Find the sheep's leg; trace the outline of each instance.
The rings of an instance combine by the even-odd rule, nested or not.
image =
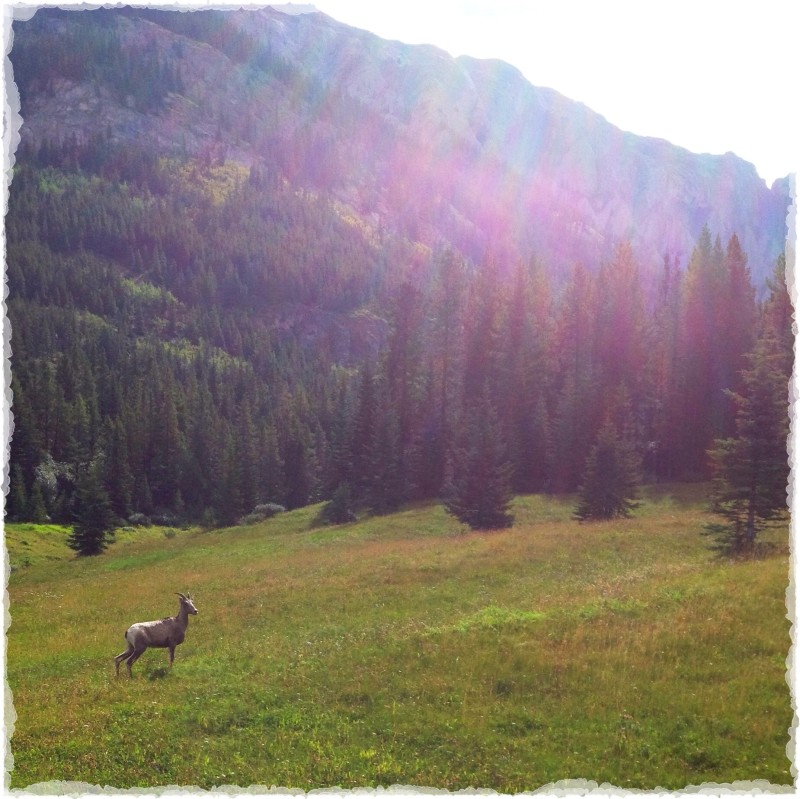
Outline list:
[[[129,678],[133,676],[131,670],[133,665],[143,653],[147,647],[143,647],[141,648],[134,648],[133,652],[127,660],[126,663]]]
[[[134,650],[134,647],[129,642],[126,650],[118,655],[114,658],[115,662],[115,671],[117,676],[119,676],[119,670],[120,664],[123,660],[127,660]]]
[[[170,668],[172,668],[174,659],[175,647],[170,645],[169,650],[169,660]]]

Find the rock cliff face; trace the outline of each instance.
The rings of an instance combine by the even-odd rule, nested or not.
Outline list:
[[[644,268],[655,274],[667,253],[685,263],[704,224],[724,241],[736,231],[748,256],[754,280],[761,284],[785,246],[788,180],[768,188],[750,164],[732,155],[696,155],[664,141],[624,133],[599,115],[550,89],[532,86],[515,68],[503,62],[451,57],[437,48],[391,42],[339,23],[320,13],[289,15],[278,11],[184,12],[123,9],[98,11],[39,11],[30,22],[15,22],[11,58],[21,90],[22,141],[36,142],[102,132],[117,140],[141,142],[164,154],[179,151],[266,165],[292,182],[330,194],[374,228],[394,230],[428,247],[451,246],[477,261],[487,255],[510,260],[538,255],[556,270],[580,259],[592,266],[608,256],[620,238],[631,240]],[[48,64],[53,42],[75,44],[83,61],[67,70]]]

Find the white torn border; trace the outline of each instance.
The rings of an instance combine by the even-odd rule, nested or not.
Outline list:
[[[347,790],[328,788],[306,792],[279,787],[254,785],[246,788],[223,785],[207,791],[195,787],[157,786],[146,789],[122,789],[69,781],[55,781],[33,784],[22,790],[7,791],[8,776],[13,768],[13,757],[9,745],[16,719],[11,691],[7,681],[5,634],[11,622],[9,598],[7,588],[10,570],[4,541],[1,553],[4,578],[4,627],[0,651],[4,681],[4,704],[3,733],[0,743],[4,767],[3,795],[19,797],[79,797],[99,795],[133,795],[139,797],[195,797],[259,796],[282,797],[382,797],[387,794],[392,798],[449,795],[507,797],[490,789],[467,789],[454,792],[436,788],[395,785],[388,788],[362,788]],[[1,210],[4,221],[8,208],[9,190],[22,121],[18,91],[13,79],[9,53],[13,44],[12,21],[30,19],[40,7],[53,6],[78,9],[112,8],[127,5],[170,9],[187,8],[217,9],[246,8],[255,9],[270,6],[286,13],[300,14],[316,11],[315,5],[304,4],[184,2],[164,3],[129,0],[125,2],[100,4],[19,3],[12,5],[2,3],[4,52],[3,73],[4,101],[3,130],[3,185]],[[610,784],[583,779],[565,779],[517,795],[540,795],[564,797],[674,796],[679,795],[752,796],[798,794],[796,788],[773,784],[763,780],[690,785],[679,791],[622,789]],[[786,661],[786,679],[791,691],[793,722],[786,749],[793,779],[797,784],[798,677],[796,667],[796,579],[800,558],[796,546],[798,527],[797,515],[792,511],[790,522],[790,557],[789,584],[786,591],[787,617],[792,624],[790,633],[792,643]],[[11,411],[11,332],[6,312],[7,283],[5,277],[6,247],[4,223],[0,235],[4,266],[2,297],[3,364],[3,412],[0,416],[0,442],[2,446],[2,502],[4,511],[9,482],[8,463],[13,422]],[[795,313],[795,339],[797,335],[798,286],[796,280],[797,204],[797,177],[799,169],[790,176],[792,203],[787,214],[786,283]],[[795,459],[798,446],[797,408],[800,399],[798,373],[798,350],[796,342],[794,371],[789,386],[789,407],[791,426],[787,449],[792,468],[787,489],[789,508],[794,511],[796,474]]]

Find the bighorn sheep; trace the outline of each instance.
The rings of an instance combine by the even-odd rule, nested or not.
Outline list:
[[[177,593],[180,600],[179,613],[175,616],[156,621],[136,623],[130,626],[125,633],[125,639],[127,643],[127,649],[115,657],[116,676],[119,676],[119,669],[121,661],[126,661],[128,676],[131,677],[131,667],[148,647],[169,648],[170,664],[171,669],[174,659],[174,653],[176,646],[183,642],[188,624],[188,614],[196,615],[198,612],[190,596]]]

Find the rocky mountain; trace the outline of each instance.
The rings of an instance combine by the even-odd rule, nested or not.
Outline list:
[[[450,56],[437,48],[387,41],[340,23],[321,13],[287,14],[273,9],[189,12],[123,8],[89,11],[39,10],[30,21],[16,20],[11,58],[20,95],[23,145],[104,135],[116,143],[134,142],[159,154],[192,154],[212,161],[264,166],[295,186],[325,195],[375,237],[389,231],[425,248],[451,247],[476,263],[488,257],[510,265],[535,254],[555,272],[579,260],[592,267],[609,258],[619,240],[630,240],[645,271],[655,275],[668,254],[684,265],[704,225],[724,241],[735,231],[747,255],[754,280],[761,285],[785,247],[788,180],[767,188],[752,165],[729,153],[721,156],[694,154],[664,141],[627,134],[585,106],[548,89],[531,85],[516,68],[502,62]]]

